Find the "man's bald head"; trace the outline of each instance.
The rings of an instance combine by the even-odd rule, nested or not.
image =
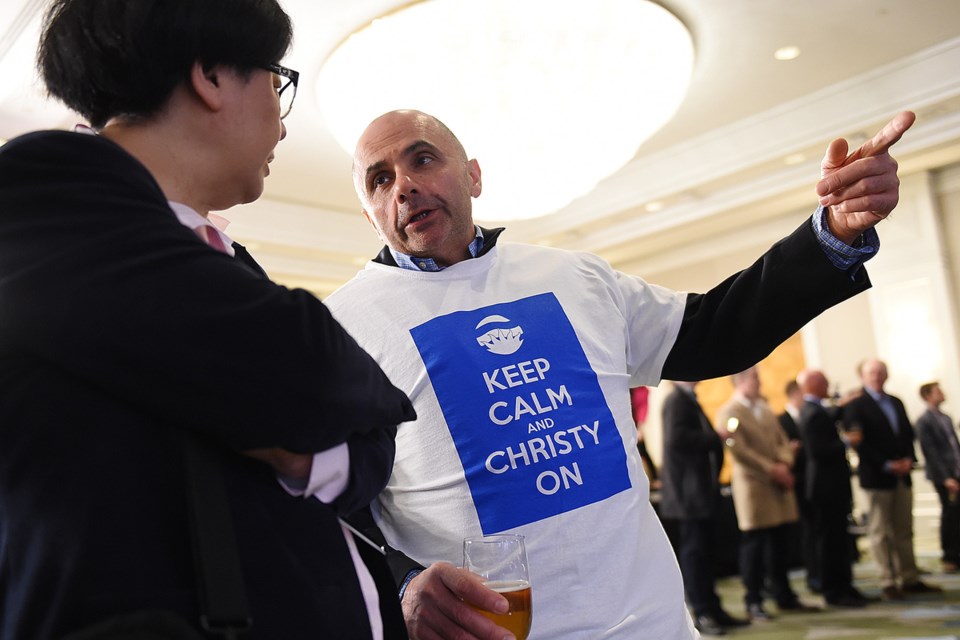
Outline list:
[[[805,395],[810,395],[822,399],[827,398],[829,394],[829,382],[825,375],[822,371],[814,369],[805,369],[798,374],[797,379],[797,383]]]
[[[416,130],[437,134],[446,141],[463,162],[467,162],[467,154],[461,142],[451,130],[440,120],[434,116],[417,110],[404,109],[387,112],[371,121],[358,140],[354,153],[352,173],[356,192],[363,202],[365,190],[364,184],[367,168],[364,164],[364,160],[368,154],[368,146],[384,136],[391,136],[392,132]]]

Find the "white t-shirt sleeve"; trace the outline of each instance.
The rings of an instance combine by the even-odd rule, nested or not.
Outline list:
[[[686,302],[687,293],[674,291],[658,285],[652,285],[637,277],[617,272],[617,280],[623,299],[627,338],[627,366],[631,379],[631,386],[655,386],[659,384],[664,363],[678,335]]]

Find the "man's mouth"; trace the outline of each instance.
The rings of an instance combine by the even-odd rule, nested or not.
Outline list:
[[[416,223],[430,215],[432,212],[432,210],[426,210],[420,212],[413,216],[409,219],[407,224],[411,224]]]

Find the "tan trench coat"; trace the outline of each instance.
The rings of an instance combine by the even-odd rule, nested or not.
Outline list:
[[[772,527],[798,520],[798,510],[795,495],[792,490],[784,490],[772,480],[769,471],[776,462],[783,462],[792,467],[794,457],[789,442],[776,417],[766,404],[761,402],[751,410],[743,401],[735,397],[719,410],[717,425],[726,427],[731,431],[731,420],[736,419],[736,425],[726,442],[726,446],[733,456],[733,469],[731,485],[739,529],[743,531]]]

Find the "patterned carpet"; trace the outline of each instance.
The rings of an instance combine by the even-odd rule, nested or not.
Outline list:
[[[793,613],[777,614],[775,605],[768,606],[768,611],[776,616],[774,620],[731,631],[727,636],[739,638],[762,638],[770,640],[824,640],[836,638],[851,640],[898,640],[902,638],[923,638],[931,640],[960,640],[960,574],[946,575],[933,572],[923,577],[924,581],[944,587],[944,594],[915,596],[900,602],[876,602],[860,610],[828,609],[814,613]],[[734,615],[743,616],[743,588],[737,576],[718,581],[718,590],[725,608]],[[879,596],[876,565],[866,558],[855,566],[855,584],[866,595]],[[794,588],[806,604],[824,606],[823,598],[806,592],[803,585],[803,576],[801,571],[793,576]],[[932,569],[939,566],[938,556],[917,558],[920,566]]]
[[[947,575],[940,573],[938,528],[939,518],[939,503],[928,482],[915,475],[914,513],[915,529],[915,549],[919,567],[928,573],[921,578],[926,582],[944,587],[944,594],[910,596],[905,601],[872,603],[860,610],[827,609],[814,613],[793,613],[777,614],[775,604],[768,605],[768,611],[776,616],[774,620],[731,631],[726,636],[733,638],[762,638],[766,640],[824,640],[836,638],[847,640],[893,640],[922,638],[929,640],[960,640],[960,574]],[[867,541],[861,538],[858,545],[862,558],[854,567],[855,585],[867,596],[878,596],[880,592],[877,567],[870,556]],[[717,587],[725,608],[734,615],[744,616],[743,589],[738,576],[718,580]],[[824,606],[823,599],[806,591],[802,570],[790,575],[794,588],[806,604]]]

